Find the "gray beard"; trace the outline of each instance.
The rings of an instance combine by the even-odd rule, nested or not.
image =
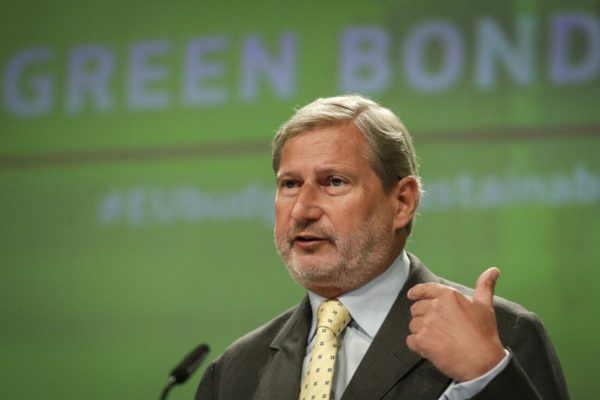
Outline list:
[[[332,287],[339,288],[346,292],[362,286],[385,270],[390,259],[393,248],[394,238],[385,233],[392,230],[382,219],[382,213],[376,213],[355,232],[346,238],[342,239],[316,226],[302,226],[296,227],[275,243],[277,251],[284,262],[292,278],[301,285],[310,290],[314,287]],[[292,247],[292,241],[295,235],[301,231],[310,232],[328,239],[337,251],[330,257],[319,264],[310,266],[302,265],[301,256],[297,256]]]

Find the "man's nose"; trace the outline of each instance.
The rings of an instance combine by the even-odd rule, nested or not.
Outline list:
[[[298,223],[314,221],[318,220],[322,216],[323,212],[320,202],[320,194],[319,189],[310,184],[305,183],[300,187],[299,192],[291,212],[291,217]]]

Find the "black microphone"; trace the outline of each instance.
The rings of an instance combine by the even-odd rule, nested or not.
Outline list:
[[[181,361],[170,373],[168,381],[161,394],[160,400],[165,400],[169,391],[174,385],[184,383],[193,373],[199,366],[209,352],[209,346],[206,344],[200,344]]]

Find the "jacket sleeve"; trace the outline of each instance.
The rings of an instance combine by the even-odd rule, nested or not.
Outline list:
[[[503,341],[511,353],[511,359],[507,367],[480,392],[473,398],[483,400],[510,399],[524,399],[565,400],[569,399],[566,383],[558,358],[545,329],[541,321],[535,314],[527,312],[519,315],[512,326],[504,336]]]

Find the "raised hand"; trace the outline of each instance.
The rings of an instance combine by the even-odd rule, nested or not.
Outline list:
[[[408,291],[407,297],[415,303],[411,307],[412,320],[409,325],[410,333],[406,340],[407,346],[413,351],[432,362],[442,373],[458,382],[474,379],[491,370],[506,355],[498,334],[493,303],[494,288],[500,272],[495,266],[483,272],[477,280],[474,296],[471,298],[451,287],[436,283],[428,283],[416,285]]]

